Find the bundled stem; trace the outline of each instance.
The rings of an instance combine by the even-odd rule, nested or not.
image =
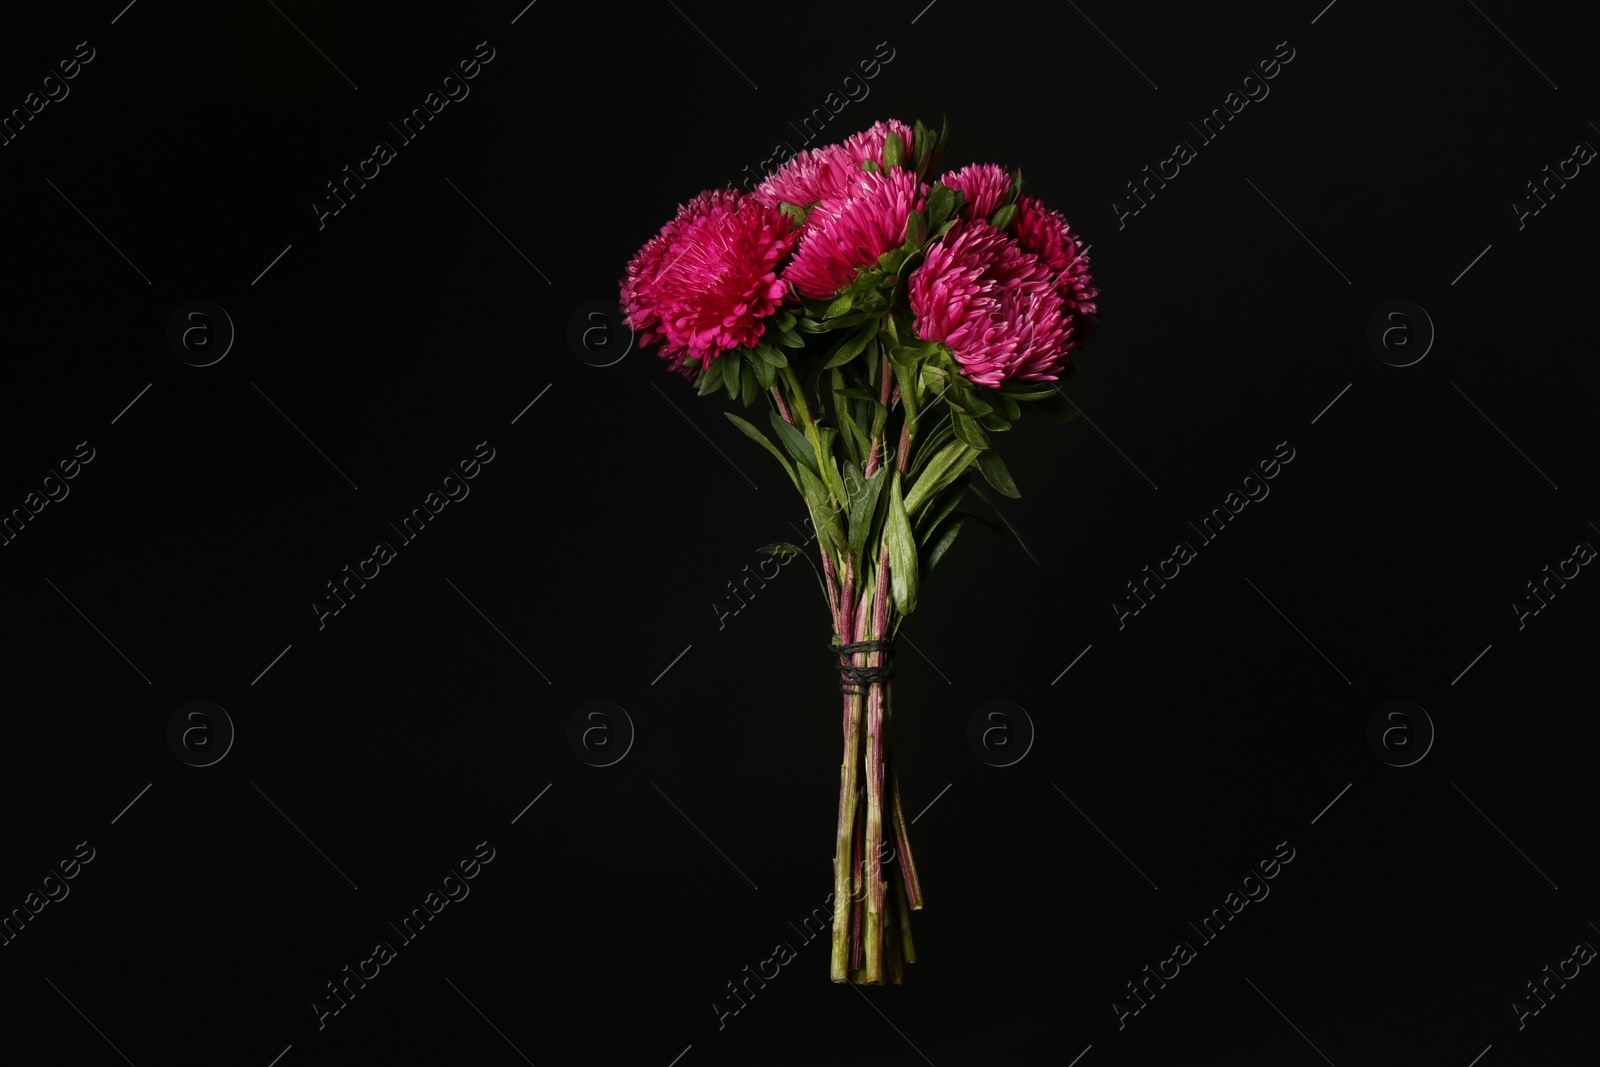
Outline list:
[[[857,785],[855,771],[858,760],[858,741],[863,699],[859,694],[845,696],[844,759],[841,768],[840,800],[835,869],[834,907],[835,911],[832,945],[831,974],[834,981],[845,982],[848,966],[847,949],[855,890],[852,879],[853,871],[851,861],[855,837]]]
[[[923,899],[911,856],[897,778],[888,767],[887,726],[891,717],[890,682],[873,679],[864,689],[846,685],[843,706],[844,757],[841,766],[840,799],[835,866],[835,905],[831,975],[834,981],[884,982],[886,965],[891,981],[902,981],[901,963],[915,961],[909,930],[909,911],[922,908]],[[885,640],[893,626],[888,544],[881,544],[873,571],[858,598],[852,559],[845,555],[843,582],[827,551],[823,554],[838,647]],[[882,358],[879,393],[885,409],[899,404],[888,356]],[[912,429],[907,419],[901,428],[894,468],[903,478],[909,466]],[[883,457],[884,437],[875,433],[862,468],[867,478],[876,474]],[[851,667],[882,668],[888,660],[883,650],[850,653]],[[897,861],[904,886],[896,886],[898,908],[888,900],[884,863]],[[885,848],[886,814],[893,846]],[[793,405],[805,419],[803,400]]]
[[[882,676],[889,660],[885,644],[897,626],[898,612],[891,592],[892,562],[888,537],[880,535],[860,575],[855,551],[821,550],[823,580],[835,637],[843,671],[841,728],[843,741],[834,868],[834,916],[830,970],[833,981],[875,984],[902,980],[902,963],[916,961],[909,926],[910,912],[923,908],[923,897],[909,843],[898,778],[889,762],[888,726],[892,718],[891,683]],[[878,362],[875,388],[884,412],[900,409],[901,419],[893,472],[885,471],[887,421],[875,419],[860,460],[863,477],[890,475],[904,482],[910,466],[914,429],[895,378],[893,363],[885,350]],[[819,461],[825,454],[824,435],[835,432],[821,427],[793,365],[780,368],[784,387],[771,387],[776,417],[801,431]],[[835,509],[855,521],[850,500],[843,500],[830,483],[827,496]],[[883,865],[897,862],[900,874],[886,878]],[[852,682],[861,672],[871,679],[862,684]]]
[[[867,873],[865,910],[867,963],[865,968],[868,983],[882,982],[882,916],[884,900],[882,869],[883,846],[882,842],[881,749],[881,735],[881,708],[874,708],[875,701],[869,695],[868,774],[867,778],[866,851],[875,858]]]
[[[864,891],[863,864],[863,824],[866,809],[857,803],[854,827],[852,899],[859,899]],[[862,913],[859,908],[853,912],[851,935],[851,945],[850,966],[853,971],[860,971],[863,966],[864,955]]]

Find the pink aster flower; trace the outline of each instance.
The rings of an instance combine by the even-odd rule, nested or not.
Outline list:
[[[782,274],[785,281],[793,282],[801,294],[814,300],[833,297],[855,279],[857,269],[874,266],[882,254],[903,244],[906,222],[911,211],[924,209],[927,185],[919,185],[913,172],[899,168],[884,173],[859,171],[844,194],[823,202],[811,212],[797,252]]]
[[[881,167],[883,163],[883,147],[889,132],[897,133],[903,142],[906,158],[911,158],[913,143],[913,129],[898,120],[890,119],[877,122],[870,128],[847,137],[842,145],[849,156],[858,166],[864,160],[871,159]]]
[[[961,217],[988,220],[1001,205],[1001,200],[1011,188],[1012,179],[1004,168],[996,164],[972,164],[959,170],[940,177],[939,182],[949,188],[961,191],[964,195],[964,205],[961,211]]]
[[[798,237],[790,220],[775,210],[756,205],[735,189],[702,191],[633,257],[621,282],[621,304],[629,327],[641,333],[641,344],[662,340],[661,357],[671,360],[670,369],[692,378],[709,360],[729,348],[754,346],[765,331],[764,318],[774,313],[787,289],[775,274],[779,263],[793,248]]]
[[[900,134],[909,154],[913,136],[912,130],[898,120],[885,120],[848,138],[842,144],[821,146],[798,153],[752,191],[755,202],[775,208],[781,201],[801,206],[835,198],[846,194],[856,173],[860,172],[862,162],[869,159],[883,167],[883,147],[888,131]]]
[[[1065,361],[1071,331],[1051,268],[1037,256],[1023,250],[1014,238],[981,220],[962,221],[926,251],[923,265],[912,275],[909,290],[917,337],[946,344],[970,381],[992,387],[1008,381],[1054,381]]]
[[[1024,250],[1040,257],[1056,275],[1056,286],[1063,298],[1067,315],[1072,322],[1074,347],[1087,340],[1098,320],[1097,298],[1100,293],[1088,271],[1089,261],[1080,238],[1071,232],[1068,223],[1060,213],[1046,208],[1035,197],[1025,196],[1019,199],[1015,229],[1017,241]]]
[[[859,167],[841,145],[828,145],[802,151],[793,157],[752,191],[752,198],[762,206],[777,207],[781,200],[799,206],[830,199],[843,194]]]

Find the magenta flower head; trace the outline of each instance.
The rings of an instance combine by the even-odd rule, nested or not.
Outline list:
[[[899,133],[909,154],[913,136],[912,130],[898,120],[885,120],[848,138],[842,144],[821,146],[798,153],[752,191],[752,195],[758,203],[774,208],[783,201],[800,206],[833,199],[846,194],[855,175],[861,171],[861,164],[868,159],[882,169],[884,143],[889,132]]]
[[[926,251],[923,265],[911,276],[909,294],[918,338],[940,342],[950,349],[965,376],[975,383],[993,387],[1008,381],[1054,381],[1065,362],[1071,329],[1051,269],[1037,256],[1024,251],[1013,238],[982,220],[960,222]]]
[[[924,209],[927,185],[918,183],[914,173],[900,167],[887,172],[858,171],[844,194],[822,202],[810,213],[798,250],[783,273],[784,281],[793,282],[801,295],[814,299],[829,299],[854,281],[858,269],[876,265],[881,254],[902,245],[910,212]]]
[[[843,142],[842,146],[852,161],[858,164],[869,159],[880,167],[884,167],[883,150],[888,133],[897,133],[903,143],[906,158],[910,158],[913,148],[913,129],[898,120],[890,119],[877,122],[870,128],[852,135]]]
[[[1071,232],[1067,222],[1060,213],[1046,208],[1036,198],[1025,196],[1019,200],[1015,228],[1017,240],[1023,250],[1039,256],[1056,276],[1056,286],[1063,298],[1066,312],[1073,329],[1073,348],[1087,341],[1098,321],[1097,298],[1100,292],[1089,273],[1089,261],[1080,238]]]
[[[1011,188],[1012,179],[1004,168],[996,164],[973,164],[939,178],[940,183],[949,188],[963,192],[964,204],[960,214],[962,218],[987,220],[1000,208],[1002,199]]]
[[[640,334],[641,345],[662,340],[661,357],[670,360],[670,369],[691,378],[714,356],[733,347],[754,347],[766,329],[762,320],[775,312],[787,288],[776,276],[777,267],[799,239],[790,219],[730,188],[701,192],[632,258],[621,281],[621,306],[629,326]]]
[[[799,206],[830,199],[843,194],[859,167],[840,145],[828,145],[802,151],[793,157],[752,191],[752,198],[761,205],[775,208],[783,201]]]

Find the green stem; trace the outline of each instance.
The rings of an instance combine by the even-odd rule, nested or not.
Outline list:
[[[805,391],[794,370],[792,363],[782,367],[780,372],[784,377],[791,390],[794,409],[799,415],[808,432],[815,430],[815,421],[810,410]]]
[[[858,691],[844,697],[844,755],[841,767],[840,803],[836,839],[834,917],[831,964],[831,979],[836,982],[854,981],[851,947],[855,914],[862,905],[856,898],[853,863],[858,821],[859,775],[864,694]],[[853,611],[841,611],[842,626],[838,635],[842,644],[856,642],[866,636],[871,602],[864,594],[857,598]],[[851,661],[859,666],[866,666],[867,658],[859,652]]]
[[[899,921],[900,943],[901,953],[905,962],[916,963],[915,950],[910,928],[909,903],[902,881],[895,881],[896,913]]]
[[[832,456],[824,454],[818,431],[818,425],[811,411],[803,386],[795,372],[792,364],[787,364],[781,371],[792,393],[793,409],[801,418],[806,436],[817,462],[817,467],[835,510],[847,515],[847,511],[836,486],[837,472]]]
[[[836,839],[834,917],[830,971],[833,982],[846,982],[849,974],[853,886],[852,881],[853,848],[856,818],[856,800],[858,788],[856,779],[863,698],[858,694],[845,697],[845,718],[844,757],[841,767],[840,800]]]

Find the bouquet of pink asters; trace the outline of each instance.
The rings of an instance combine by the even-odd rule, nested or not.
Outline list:
[[[959,505],[969,491],[992,508],[994,500],[970,477],[973,468],[1000,495],[1020,495],[989,435],[1009,429],[1025,405],[1059,422],[1071,414],[1053,384],[1094,325],[1097,297],[1082,244],[1061,215],[1022,193],[1021,174],[990,163],[938,173],[948,131],[888,120],[832,145],[800,152],[747,195],[731,188],[701,192],[633,257],[621,282],[621,305],[631,328],[705,395],[721,388],[748,407],[765,398],[771,434],[730,412],[727,418],[775,458],[804,499],[814,526],[842,687],[844,743],[834,866],[831,979],[872,984],[902,980],[902,963],[915,961],[908,914],[924,905],[886,735],[892,715],[890,651],[900,622],[916,608],[922,580],[945,555],[967,517],[998,524]],[[805,554],[798,546],[778,542],[762,551]],[[892,862],[901,877],[883,875]]]

